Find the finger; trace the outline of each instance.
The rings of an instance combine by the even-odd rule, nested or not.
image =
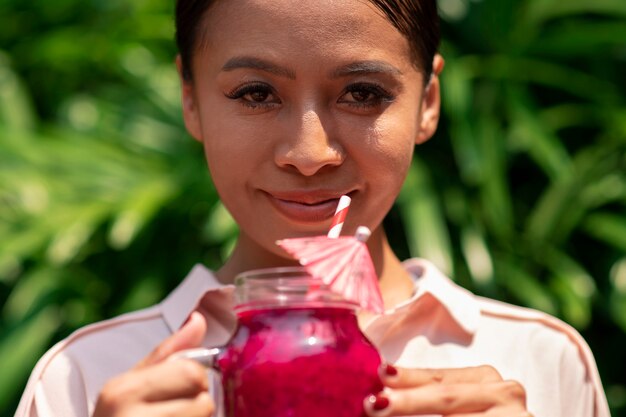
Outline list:
[[[187,399],[180,399],[163,402],[149,404],[142,410],[142,413],[134,414],[141,416],[176,417],[180,416],[191,417],[212,417],[215,411],[215,407],[212,399],[209,393],[205,392],[200,394],[193,398]]]
[[[487,410],[492,403],[491,399],[478,394],[473,385],[442,385],[427,385],[421,388],[403,389],[387,389],[375,396],[369,397],[364,405],[368,415],[377,417],[392,416],[408,416],[425,414],[430,415],[443,415],[480,412]]]
[[[426,369],[404,368],[396,367],[389,364],[385,364],[380,367],[379,372],[381,380],[385,386],[392,388],[407,388],[424,386],[434,384],[484,383],[495,382],[502,381],[502,377],[496,369],[487,365],[475,367],[461,368],[433,369]]]
[[[533,415],[527,411],[511,411],[505,409],[498,411],[497,416],[514,417],[533,417]],[[456,414],[445,416],[448,417],[483,417],[486,415],[483,413],[470,413],[468,414],[464,413],[462,414]],[[491,414],[492,416],[496,417],[496,415]]]
[[[202,315],[197,312],[193,312],[185,324],[176,332],[162,342],[147,356],[137,364],[135,368],[140,368],[160,362],[175,352],[182,350],[200,346],[203,340],[207,327],[206,321]]]
[[[144,401],[162,401],[180,398],[192,398],[203,392],[208,392],[209,388],[209,384],[207,371],[202,365],[190,360],[179,360],[175,361],[166,361],[144,369],[137,371],[135,383],[138,391],[138,397]]]
[[[369,397],[364,404],[369,416],[381,416],[396,415],[400,416],[422,414],[446,415],[467,414],[482,412],[500,409],[507,409],[511,413],[506,415],[514,415],[525,411],[525,392],[522,386],[513,380],[480,384],[473,383],[457,384],[433,384],[415,388],[405,389],[386,389],[378,395]]]
[[[148,367],[132,370],[108,381],[103,388],[99,395],[94,416],[114,416],[118,410],[140,407],[147,402],[165,402],[176,399],[192,399],[203,393],[208,393],[208,377],[204,367],[197,363],[189,360],[181,360],[177,361],[167,361]],[[129,415],[146,415],[141,413]]]

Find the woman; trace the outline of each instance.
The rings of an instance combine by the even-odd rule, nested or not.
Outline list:
[[[18,410],[17,416],[212,416],[214,410],[204,369],[190,360],[166,361],[171,354],[186,348],[224,343],[233,327],[229,287],[235,275],[247,270],[293,263],[275,244],[276,239],[325,233],[340,195],[349,194],[353,205],[343,231],[353,233],[357,225],[367,225],[373,232],[368,244],[378,275],[387,313],[363,319],[363,329],[390,364],[380,370],[386,390],[363,401],[368,415],[521,416],[609,416],[594,361],[580,335],[564,324],[543,314],[478,298],[456,286],[425,260],[400,261],[390,248],[381,224],[398,194],[408,171],[415,145],[428,140],[436,130],[439,116],[439,77],[444,61],[436,52],[439,38],[435,0],[318,0],[310,3],[297,0],[178,0],[177,11],[178,68],[181,75],[184,119],[189,133],[203,144],[210,173],[222,200],[242,230],[232,255],[217,272],[196,267],[172,295],[155,307],[83,329],[50,351],[37,366]]]

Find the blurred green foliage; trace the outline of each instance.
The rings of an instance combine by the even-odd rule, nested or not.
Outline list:
[[[173,63],[173,0],[0,0],[0,370],[0,415],[11,416],[34,362],[56,341],[82,325],[158,302],[197,261],[214,268],[226,257],[238,230],[219,202],[205,167],[201,148],[184,131],[180,115],[177,78]],[[445,37],[441,48],[447,62],[442,78],[444,115],[436,138],[417,148],[413,168],[397,204],[386,221],[394,246],[401,255],[427,257],[476,293],[547,311],[578,327],[594,350],[614,416],[626,416],[626,127],[626,3],[622,0],[439,0]]]

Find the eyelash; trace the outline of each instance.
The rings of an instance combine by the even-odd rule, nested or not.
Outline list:
[[[346,104],[360,108],[366,108],[379,106],[383,103],[391,103],[396,98],[393,94],[378,84],[361,82],[361,83],[352,84],[346,88],[346,92],[340,97],[343,97],[347,94],[352,94],[356,92],[364,92],[373,95],[373,98],[363,102],[355,101],[344,101]]]
[[[394,95],[380,85],[373,83],[360,82],[349,85],[346,89],[344,93],[340,96],[339,103],[343,103],[356,108],[371,108],[379,106],[383,103],[389,103],[396,99]],[[240,101],[242,105],[255,109],[260,107],[269,108],[281,103],[277,97],[272,101],[256,101],[245,98],[247,94],[262,93],[268,97],[275,96],[275,92],[273,88],[267,84],[258,82],[254,82],[242,85],[225,94],[227,98]],[[348,94],[353,94],[357,92],[365,93],[374,97],[361,101],[356,101],[342,100]]]
[[[267,96],[275,95],[274,88],[264,83],[254,82],[239,86],[233,90],[224,94],[227,98],[240,101],[242,105],[253,108],[266,107],[272,106],[281,103],[276,97],[275,101],[271,101],[267,102],[250,100],[245,98],[246,95],[256,93],[263,93],[269,95]]]

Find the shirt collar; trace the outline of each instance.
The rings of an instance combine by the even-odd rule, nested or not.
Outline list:
[[[456,284],[446,276],[430,262],[422,259],[412,258],[403,263],[404,267],[415,277],[416,292],[410,299],[387,311],[384,315],[395,315],[396,313],[407,312],[427,293],[431,295],[448,311],[459,327],[469,334],[473,334],[477,331],[480,315],[480,307],[474,295]],[[196,309],[203,296],[212,291],[233,292],[234,286],[221,284],[212,272],[202,265],[196,264],[183,281],[161,304],[162,311],[166,322],[172,332],[179,329],[192,312]]]
[[[217,291],[232,292],[235,286],[231,285],[225,285],[219,282],[216,276],[211,271],[201,264],[196,264],[181,283],[161,302],[161,309],[166,323],[172,332],[178,330],[197,307],[201,299],[209,292]]]
[[[391,310],[393,311],[410,310],[411,306],[416,304],[425,294],[429,294],[441,304],[448,312],[458,326],[468,334],[472,335],[477,331],[480,318],[480,307],[475,295],[455,283],[441,272],[433,263],[423,259],[414,258],[408,260],[403,263],[405,269],[415,277],[416,292],[410,299]]]

